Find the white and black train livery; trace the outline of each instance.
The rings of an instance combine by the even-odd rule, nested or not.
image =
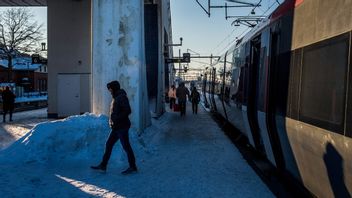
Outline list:
[[[212,110],[218,113],[247,137],[250,144],[267,158],[277,169],[294,178],[313,194],[318,197],[352,197],[352,67],[351,63],[352,49],[352,0],[286,0],[266,19],[255,27],[226,52],[212,67],[206,70],[204,93],[205,98]]]

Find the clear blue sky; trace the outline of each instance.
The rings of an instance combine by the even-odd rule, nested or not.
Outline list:
[[[183,36],[183,45],[181,48],[181,54],[190,49],[201,54],[201,55],[208,56],[211,54],[216,55],[222,55],[231,45],[237,37],[243,36],[243,32],[249,29],[245,26],[236,27],[231,25],[234,19],[225,20],[225,12],[224,8],[212,8],[210,18],[202,9],[195,0],[170,0],[171,4],[171,8],[173,35],[173,43],[180,43],[179,38]],[[255,8],[256,15],[260,15],[266,11],[271,5],[273,5],[267,13],[271,13],[272,10],[278,6],[275,0],[262,0],[261,7]],[[238,15],[246,15],[250,14],[252,8],[229,8],[228,13],[229,16]],[[229,5],[239,5],[223,0],[211,0],[211,5],[215,6],[219,5],[224,6],[225,2]],[[199,59],[194,62],[192,62],[191,67],[200,67],[202,64],[197,62],[205,62],[209,64],[210,60],[206,59]],[[207,7],[208,0],[198,0],[206,9]],[[178,56],[179,47],[174,47],[174,56]],[[258,3],[260,0],[242,0],[247,2]],[[283,0],[279,0],[279,2],[283,2]]]

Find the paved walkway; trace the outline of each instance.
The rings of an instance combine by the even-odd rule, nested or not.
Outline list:
[[[180,116],[179,112],[174,112],[167,107],[167,112],[158,120],[154,120],[154,125],[160,127],[162,134],[157,141],[159,150],[163,150],[150,165],[149,169],[153,172],[158,172],[160,182],[164,182],[161,188],[168,196],[170,192],[177,192],[174,197],[275,197],[246,162],[237,149],[204,109],[199,104],[199,110],[198,114],[192,114],[191,104],[187,102],[186,116]],[[169,185],[167,180],[179,181],[176,186]],[[170,165],[165,170],[165,162]]]
[[[136,156],[139,170],[137,174],[126,176],[119,174],[122,167],[117,163],[112,161],[106,174],[100,174],[88,168],[92,161],[79,163],[75,162],[49,166],[44,164],[40,165],[35,164],[17,165],[1,165],[0,184],[4,189],[1,193],[6,197],[11,197],[15,192],[17,197],[149,197],[153,198],[160,197],[226,197],[230,198],[237,197],[275,197],[242,157],[238,150],[224,134],[206,111],[200,105],[198,115],[193,115],[188,102],[186,116],[182,117],[178,112],[171,112],[168,108],[166,113],[158,119],[153,119],[153,126],[147,129],[137,141],[132,141]],[[13,124],[25,123],[27,119],[19,119]],[[120,152],[116,152],[112,155],[125,156]],[[27,113],[28,119],[33,114]]]
[[[47,117],[47,108],[42,108],[44,109],[39,109],[35,110],[18,112],[13,113],[13,122],[8,122],[9,116],[8,114],[6,117],[6,121],[4,124],[2,121],[3,116],[1,113],[0,126],[0,151],[8,146],[18,139],[20,138],[28,132],[37,124],[41,122],[44,122],[49,120]]]

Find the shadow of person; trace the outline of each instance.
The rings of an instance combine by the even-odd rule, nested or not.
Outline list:
[[[326,150],[324,155],[323,157],[327,171],[330,183],[334,196],[338,198],[347,198],[351,197],[351,195],[348,190],[346,186],[344,181],[343,158],[331,143],[326,144]]]

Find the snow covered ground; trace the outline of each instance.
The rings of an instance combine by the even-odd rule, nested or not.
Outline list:
[[[2,123],[2,116],[1,114],[0,121],[0,151],[2,150],[21,137],[31,130],[34,126],[41,122],[45,122],[48,121],[47,116],[47,110],[48,109],[44,108],[43,109],[39,109],[30,111],[16,112],[13,115],[13,122],[8,122],[9,118],[9,115],[6,116],[6,123]]]
[[[46,121],[36,125],[27,133],[32,124],[43,121],[42,117],[35,118],[34,113],[27,114],[27,116],[33,115],[34,119],[25,125],[25,120],[20,121],[20,114],[14,114],[15,122],[10,124],[1,124],[0,137],[6,134],[12,137],[8,140],[0,139],[0,197],[162,197],[275,197],[245,161],[236,148],[211,119],[208,113],[201,109],[198,115],[192,115],[188,111],[186,117],[180,117],[178,113],[167,112],[157,120],[153,119],[153,125],[146,130],[142,135],[138,136],[135,131],[130,131],[131,143],[135,153],[139,171],[135,174],[125,176],[119,173],[128,166],[127,159],[119,142],[115,145],[106,174],[89,169],[89,166],[99,163],[104,149],[105,140],[109,132],[107,116],[89,114],[74,116],[62,120]],[[15,139],[19,139],[9,146]]]

